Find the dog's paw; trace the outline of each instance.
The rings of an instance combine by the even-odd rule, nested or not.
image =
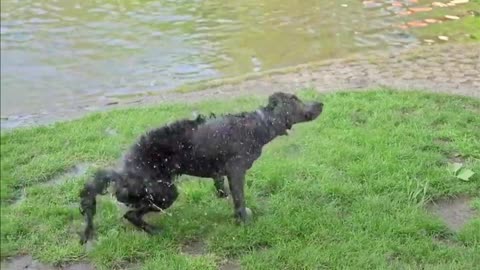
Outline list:
[[[153,236],[161,234],[164,231],[161,228],[150,225],[144,228],[144,231],[148,233],[148,234]]]
[[[247,207],[245,207],[245,211],[247,216],[252,217],[253,215],[253,213],[251,209]]]
[[[79,241],[80,245],[84,245],[88,243],[89,241],[93,239],[93,231],[89,230],[84,231],[86,232],[78,232],[80,239]]]
[[[94,250],[93,249],[95,245],[96,240],[92,237],[91,238],[87,238],[83,235],[81,235],[80,240],[80,245],[84,246],[86,251],[88,252],[92,250]]]
[[[251,221],[253,218],[253,213],[251,209],[247,207],[245,209],[246,218],[247,222]]]
[[[83,245],[87,243],[88,242],[88,238],[87,240],[84,236],[81,236],[79,242],[80,245]]]
[[[244,224],[248,224],[253,218],[253,214],[251,209],[247,207],[245,207],[244,210],[239,210],[239,211],[235,213],[235,216],[237,223]]]
[[[220,198],[227,198],[229,196],[228,192],[219,190],[218,192],[217,190],[217,197]]]
[[[91,241],[86,242],[85,246],[85,250],[88,252],[92,251],[93,250],[95,245],[95,241],[91,240]]]

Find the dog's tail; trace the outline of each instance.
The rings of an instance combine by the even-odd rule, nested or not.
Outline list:
[[[121,179],[121,175],[113,170],[100,170],[95,173],[92,181],[86,183],[80,194],[81,201],[80,206],[80,210],[81,214],[85,217],[86,226],[83,235],[81,235],[81,244],[85,243],[92,238],[94,229],[93,228],[93,218],[96,212],[96,196],[100,194],[105,194],[108,187],[111,182],[117,181]]]

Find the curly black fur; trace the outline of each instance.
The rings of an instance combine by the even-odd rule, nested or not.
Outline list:
[[[124,158],[122,170],[101,170],[96,173],[92,181],[86,184],[80,194],[81,200],[81,212],[85,216],[86,226],[82,239],[83,244],[93,236],[93,218],[96,206],[96,196],[105,192],[110,183],[113,184],[117,200],[133,208],[133,210],[127,212],[124,217],[136,226],[149,233],[157,233],[157,229],[143,221],[142,216],[148,212],[161,211],[170,207],[179,195],[174,182],[176,176],[184,174],[213,179],[219,197],[227,196],[223,184],[225,175],[228,179],[233,200],[235,217],[242,222],[246,220],[247,216],[244,198],[244,178],[246,172],[260,155],[263,146],[278,136],[285,135],[287,130],[294,124],[314,120],[321,112],[324,104],[316,102],[305,104],[292,94],[276,93],[269,97],[268,105],[253,112],[226,115],[218,117],[214,115],[207,117],[201,115],[192,120],[184,119],[150,131],[140,137]]]

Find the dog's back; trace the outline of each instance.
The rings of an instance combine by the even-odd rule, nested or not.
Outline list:
[[[152,130],[141,136],[139,140],[134,144],[125,158],[124,170],[131,172],[137,172],[143,174],[150,172],[157,175],[161,174],[165,177],[171,176],[178,167],[183,155],[192,149],[192,144],[191,139],[197,128],[205,122],[206,118],[202,116],[198,116],[195,120],[184,119]]]
[[[217,156],[221,157],[234,156],[240,154],[245,151],[254,151],[251,149],[262,147],[264,139],[264,134],[259,134],[259,128],[263,123],[255,113],[243,113],[240,115],[228,115],[215,119],[210,120],[198,127],[196,131],[191,139],[192,143],[195,148],[196,155]]]

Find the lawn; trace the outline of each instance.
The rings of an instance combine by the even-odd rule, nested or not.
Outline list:
[[[31,254],[40,261],[57,265],[75,261],[89,261],[103,269],[121,268],[133,264],[144,269],[215,269],[226,263],[248,269],[473,269],[480,264],[480,217],[473,218],[458,232],[451,231],[439,218],[427,212],[426,207],[430,201],[454,195],[471,196],[473,207],[480,208],[480,100],[455,96],[382,90],[364,92],[348,92],[320,95],[313,91],[299,91],[301,98],[320,99],[325,103],[324,112],[317,121],[296,126],[290,135],[276,139],[264,149],[264,153],[247,175],[247,205],[253,209],[254,219],[250,225],[238,226],[233,222],[231,200],[216,198],[212,181],[186,178],[179,179],[180,199],[164,215],[151,215],[149,221],[165,228],[162,235],[151,238],[121,220],[122,211],[108,195],[99,200],[96,218],[97,241],[87,250],[78,243],[83,220],[78,210],[78,192],[96,167],[114,164],[126,148],[145,130],[182,117],[192,117],[192,112],[216,113],[248,110],[265,103],[265,99],[251,97],[228,101],[212,101],[189,105],[180,104],[97,113],[82,119],[43,127],[20,129],[1,133],[1,258],[21,254]],[[476,174],[465,182],[455,177],[447,170],[452,162],[459,162]],[[86,173],[61,175],[77,164],[91,164]]]

